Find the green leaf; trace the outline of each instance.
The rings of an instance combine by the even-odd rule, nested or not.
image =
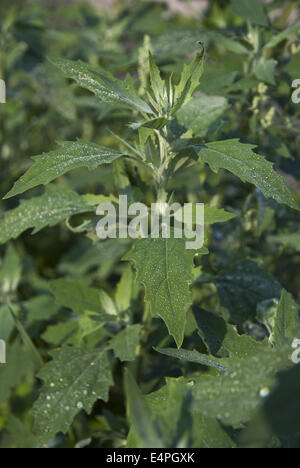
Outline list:
[[[107,401],[109,389],[113,382],[109,362],[106,351],[95,350],[91,351],[80,347],[74,348],[63,348],[52,351],[51,355],[54,359],[46,365],[39,373],[39,377],[44,383],[39,398],[35,403],[32,411],[35,419],[34,430],[41,442],[45,443],[52,439],[59,432],[66,433],[72,423],[75,416],[83,409],[89,414],[91,413],[94,403],[99,399]]]
[[[263,26],[268,26],[269,22],[268,16],[267,16],[263,2],[260,0],[232,0],[231,7],[232,12],[236,15],[242,17],[244,20],[249,21],[255,24]]]
[[[82,314],[86,311],[93,312],[101,315],[105,315],[100,299],[100,292],[98,289],[89,287],[81,280],[73,279],[58,279],[50,282],[50,289],[55,297],[57,303],[72,310],[73,311],[78,314]],[[111,319],[113,320],[113,315]]]
[[[294,249],[298,252],[300,252],[300,232],[295,232],[297,233],[287,234],[282,234],[268,237],[268,240],[273,243],[277,243],[281,244],[285,247],[290,247]]]
[[[129,419],[135,431],[138,435],[138,438],[142,444],[142,448],[163,448],[164,446],[157,427],[152,418],[151,413],[145,398],[141,392],[130,372],[126,370],[125,377],[125,388],[127,400],[127,411]]]
[[[131,303],[131,299],[133,291],[133,275],[132,270],[130,266],[128,266],[123,273],[120,281],[117,286],[115,297],[116,304],[120,313],[127,311],[129,308]]]
[[[233,39],[229,37],[227,37],[221,34],[215,33],[215,30],[212,34],[212,40],[214,40],[218,45],[220,44],[228,50],[233,53],[241,55],[245,54],[249,54],[249,48],[251,48],[250,44],[246,43],[242,43],[237,37],[237,39]]]
[[[181,126],[184,126],[187,131],[185,135],[189,135],[199,137],[205,137],[210,130],[215,122],[220,118],[229,107],[228,101],[224,97],[203,95],[202,96],[194,98],[179,110],[176,115],[178,122]]]
[[[6,341],[8,341],[13,330],[15,326],[15,323],[13,318],[7,305],[4,305],[0,307],[0,329],[1,331],[0,338]]]
[[[12,414],[9,414],[7,418],[7,430],[11,435],[16,444],[17,448],[38,448],[40,444],[36,438],[26,426],[16,417]]]
[[[138,325],[132,325],[128,326],[123,330],[113,337],[110,342],[109,346],[114,352],[116,356],[122,361],[133,361],[136,356],[136,350],[139,343],[139,339],[140,333],[142,326],[137,324]]]
[[[176,113],[187,101],[189,101],[193,94],[200,84],[200,80],[202,76],[204,71],[204,67],[205,49],[203,44],[199,42],[202,48],[200,52],[197,52],[196,56],[193,61],[189,64],[184,66],[180,79],[179,84],[175,88],[175,104],[172,110],[172,114]]]
[[[241,260],[230,265],[223,271],[214,280],[218,290],[222,305],[230,312],[230,321],[236,324],[242,325],[248,320],[255,320],[257,304],[268,299],[279,298],[281,293],[281,286],[270,274],[255,263],[248,260]]]
[[[78,335],[79,327],[78,320],[73,320],[75,321],[62,322],[52,325],[48,326],[45,332],[40,336],[45,342],[57,347],[61,346],[70,345],[74,345],[78,344]]]
[[[164,348],[153,348],[158,352],[164,355],[191,362],[206,366],[215,368],[222,372],[226,372],[230,369],[225,366],[220,362],[218,360],[214,359],[209,356],[202,354],[195,350],[191,351],[191,350],[182,349]]]
[[[151,53],[150,51],[149,54],[149,60],[151,87],[152,90],[156,101],[159,105],[162,110],[165,106],[167,102],[168,97],[167,95],[167,91],[165,81],[161,78],[160,71],[155,62]]]
[[[276,388],[265,402],[263,409],[268,425],[278,437],[284,437],[288,436],[293,437],[300,432],[300,402],[299,398],[300,390],[300,365],[296,365],[291,369],[280,373],[278,377],[278,384]]]
[[[164,438],[168,447],[211,448],[234,448],[235,444],[216,419],[207,417],[201,414],[196,414],[191,407],[192,399],[190,391],[181,392],[176,379],[167,379],[167,384],[159,390],[150,394],[146,398],[147,402],[153,415],[160,424],[164,431]],[[186,381],[186,389],[193,387],[194,381],[190,379]]]
[[[222,209],[219,209],[215,207],[212,207],[205,205],[204,212],[204,221],[205,225],[211,225],[217,223],[221,223],[229,221],[235,218],[237,216],[234,214],[226,211]]]
[[[55,304],[51,295],[45,294],[41,294],[38,296],[34,297],[26,302],[22,303],[22,305],[26,312],[26,320],[28,324],[32,324],[36,322],[45,321],[49,320],[57,314],[60,308]]]
[[[101,304],[105,312],[109,315],[118,315],[118,311],[116,306],[113,300],[104,290],[100,290],[99,292],[99,296]]]
[[[210,418],[216,418],[225,425],[239,425],[250,420],[262,406],[266,393],[270,393],[276,384],[275,374],[281,369],[289,365],[288,350],[275,350],[271,348],[263,348],[260,352],[252,356],[242,359],[237,359],[231,362],[230,372],[214,376],[208,375],[204,375],[194,379],[194,385],[188,386],[189,380],[182,378],[175,380],[179,390],[184,396],[189,391],[191,394],[191,411],[198,415],[203,415]]]
[[[80,61],[74,61],[58,58],[51,58],[50,61],[62,71],[66,77],[73,79],[77,82],[78,85],[94,93],[102,102],[116,104],[122,104],[135,109],[143,113],[153,114],[151,109],[139,96],[133,85],[132,79],[128,76],[124,81],[117,80],[112,74],[98,67],[92,67]]]
[[[287,291],[283,290],[281,296],[280,302],[276,313],[274,326],[272,336],[272,343],[274,346],[281,347],[287,343],[291,343],[295,337],[297,326],[299,326],[299,308],[291,295]]]
[[[43,195],[29,200],[22,201],[18,207],[5,213],[0,220],[0,243],[5,243],[10,239],[16,239],[24,232],[31,228],[34,229],[33,234],[37,233],[44,228],[48,226],[54,226],[72,215],[92,211],[91,205],[83,198],[76,193],[69,189],[55,186],[49,186]]]
[[[150,303],[152,314],[161,317],[165,322],[170,333],[174,338],[178,347],[180,347],[183,341],[186,318],[186,313],[192,301],[189,283],[193,277],[192,270],[195,251],[186,249],[185,243],[185,239],[165,239],[161,238],[155,239],[149,238],[139,240],[135,242],[130,252],[125,255],[124,259],[133,262],[137,272],[137,280],[144,285],[146,292],[145,300]]]
[[[277,61],[273,59],[269,59],[269,60],[258,63],[254,70],[254,72],[256,76],[259,80],[275,86],[276,85],[275,74],[276,67],[278,63]]]
[[[299,31],[300,29],[300,22],[298,22],[279,33],[273,36],[273,38],[265,44],[264,49],[267,49],[275,47],[281,42],[291,35]]]
[[[14,246],[11,243],[7,248],[3,262],[0,269],[0,290],[5,294],[14,292],[17,288],[21,278],[22,268],[21,262],[18,254]]]
[[[18,338],[7,350],[7,364],[0,364],[0,404],[4,403],[10,396],[11,390],[21,383],[24,378],[28,378],[33,375],[34,369],[34,364],[32,360],[32,356],[30,350],[20,343]]]
[[[82,167],[86,167],[90,170],[94,170],[100,165],[112,163],[116,159],[122,156],[122,153],[91,143],[79,140],[75,142],[61,142],[59,149],[32,158],[35,162],[33,166],[15,183],[13,189],[3,198],[7,199],[24,192],[39,185],[46,185],[57,178],[74,169]]]
[[[163,117],[159,117],[159,118],[147,120],[142,122],[134,123],[130,124],[129,127],[135,130],[138,129],[142,127],[153,129],[161,129],[165,127],[170,121],[169,119]]]
[[[204,342],[210,354],[220,357],[227,357],[233,359],[239,359],[248,357],[257,353],[265,345],[253,339],[247,335],[239,335],[235,327],[226,323],[224,319],[211,312],[196,307],[192,307],[198,328],[198,333]]]
[[[285,204],[297,210],[300,210],[300,204],[295,194],[292,193],[285,184],[283,177],[273,170],[273,164],[269,162],[263,157],[253,152],[254,145],[240,143],[239,139],[233,139],[218,142],[208,143],[203,147],[194,147],[198,153],[201,161],[208,164],[213,171],[217,172],[221,169],[225,169],[231,172],[243,181],[254,184],[268,198],[273,198],[279,203]]]

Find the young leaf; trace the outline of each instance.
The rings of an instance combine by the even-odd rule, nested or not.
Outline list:
[[[24,192],[39,185],[46,185],[57,178],[74,169],[82,167],[86,167],[90,170],[94,170],[100,165],[112,163],[116,159],[122,156],[122,153],[91,143],[79,140],[75,142],[64,142],[60,143],[59,149],[32,158],[35,162],[31,168],[14,184],[14,186],[4,198],[7,199]]]
[[[151,83],[151,87],[153,91],[154,96],[161,109],[163,109],[166,103],[167,95],[166,85],[165,81],[161,78],[160,72],[155,62],[151,53],[150,51],[149,56],[150,75]]]
[[[254,145],[240,143],[239,139],[234,139],[217,142],[208,143],[203,147],[194,147],[198,153],[201,161],[208,164],[212,170],[216,172],[221,169],[225,169],[231,172],[243,181],[254,184],[268,198],[273,198],[279,203],[285,204],[297,210],[300,210],[300,203],[295,194],[293,194],[285,184],[283,178],[278,173],[274,171],[272,163],[266,161],[264,157],[253,152]]]
[[[133,262],[137,272],[137,280],[144,285],[146,292],[145,300],[150,303],[152,313],[161,317],[165,322],[170,333],[174,338],[178,347],[182,345],[186,320],[186,312],[192,301],[189,287],[189,283],[192,279],[193,258],[196,251],[186,249],[185,240],[172,238],[168,239],[159,238],[157,239],[148,238],[139,240],[135,242],[130,252],[125,255],[124,259]]]
[[[273,59],[272,59],[265,61],[260,61],[255,68],[254,72],[256,76],[259,80],[275,86],[276,85],[275,74],[276,67],[278,62]]]
[[[281,347],[290,341],[291,342],[295,337],[297,325],[299,326],[299,308],[291,295],[287,291],[283,290],[282,292],[280,301],[275,318],[275,322],[272,335],[272,343],[274,346]]]
[[[255,24],[263,26],[268,26],[269,20],[265,10],[264,4],[263,4],[262,0],[251,0],[251,2],[248,0],[232,0],[231,7],[233,13],[238,16],[242,17],[244,20],[249,21]]]
[[[139,337],[142,326],[137,324],[138,325],[132,325],[128,326],[111,339],[109,346],[114,352],[116,356],[122,361],[133,361],[136,356],[136,350],[139,343]]]
[[[16,239],[24,232],[31,228],[34,229],[33,234],[37,233],[44,228],[48,226],[54,226],[72,215],[92,211],[91,205],[82,197],[70,189],[54,186],[49,186],[43,195],[29,200],[22,201],[18,207],[5,213],[0,222],[0,243],[4,243],[11,239]]]
[[[102,101],[106,103],[122,104],[135,109],[143,113],[153,114],[151,109],[139,96],[133,85],[132,80],[128,77],[123,81],[118,80],[110,73],[98,67],[92,67],[80,61],[72,61],[60,58],[51,58],[50,61],[62,71],[66,77],[73,79],[78,83],[78,85],[92,92]]]
[[[34,430],[43,444],[52,439],[59,432],[66,433],[74,418],[79,411],[83,409],[89,414],[92,410],[94,404],[99,398],[107,402],[109,389],[113,382],[109,362],[106,351],[95,350],[91,351],[84,348],[78,347],[67,348],[67,347],[50,352],[53,359],[40,371],[39,376],[44,382],[39,398],[35,403],[32,411],[35,419]]]
[[[204,354],[202,354],[195,350],[191,351],[191,350],[180,349],[166,348],[153,348],[158,352],[164,355],[191,362],[206,366],[215,368],[222,372],[226,372],[230,369],[225,366],[220,362],[218,360]]]
[[[22,268],[20,258],[15,248],[11,243],[6,249],[6,253],[2,264],[0,270],[0,290],[6,294],[9,293],[14,292],[17,288],[21,278]]]
[[[58,279],[50,282],[50,290],[54,295],[57,303],[72,310],[78,314],[82,314],[86,311],[93,312],[101,315],[105,315],[100,300],[100,291],[95,288],[87,287],[82,280],[72,279]]]
[[[175,88],[175,105],[172,110],[172,114],[174,114],[190,99],[200,83],[200,79],[204,71],[204,46],[202,43],[198,43],[203,47],[201,51],[197,53],[196,57],[194,59],[189,65],[185,65],[182,72],[179,84]]]

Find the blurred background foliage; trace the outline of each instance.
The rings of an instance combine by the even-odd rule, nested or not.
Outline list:
[[[114,147],[117,141],[107,128],[129,140],[132,133],[127,124],[133,119],[130,111],[97,102],[92,95],[65,79],[47,60],[47,56],[57,56],[101,65],[122,79],[128,71],[139,85],[141,96],[148,71],[145,58],[149,49],[167,77],[172,71],[176,74],[197,48],[199,39],[206,44],[206,69],[198,91],[199,105],[197,116],[204,140],[235,138],[258,145],[260,153],[272,161],[294,191],[300,194],[300,105],[292,104],[292,79],[300,78],[300,36],[292,35],[270,48],[263,49],[273,35],[294,24],[299,15],[298,2],[275,0],[266,2],[270,24],[258,36],[251,24],[233,12],[229,0],[187,1],[174,0],[134,1],[92,0],[88,2],[45,0],[0,0],[0,77],[7,82],[7,103],[0,106],[0,185],[2,197],[31,164],[30,157],[53,149],[58,141],[81,138]],[[238,259],[250,259],[269,273],[300,301],[300,214],[265,199],[259,191],[224,172],[216,175],[204,167],[197,170],[186,169],[172,184],[178,198],[200,201],[228,209],[239,216],[229,223],[211,228],[207,234],[207,244],[211,253],[201,264],[202,279],[195,291],[195,301],[208,310],[223,311],[222,295],[217,293],[217,286],[211,279]],[[57,344],[51,335],[51,327],[65,317],[66,311],[54,305],[47,281],[63,276],[84,278],[91,285],[103,288],[112,295],[126,265],[119,262],[127,247],[120,243],[94,243],[92,238],[74,235],[65,225],[40,232],[38,240],[27,233],[14,244],[18,257],[20,273],[15,290],[23,324],[44,354]],[[116,385],[108,405],[98,404],[94,417],[79,416],[67,440],[59,440],[56,444],[71,446],[84,439],[92,431],[101,431],[100,446],[125,443],[126,425],[117,368],[115,372]],[[36,395],[32,369],[27,369],[6,389],[0,391],[0,446],[14,446],[16,442],[9,429],[17,424],[7,416],[16,413],[25,423],[29,417],[27,411]],[[59,184],[67,184],[80,193],[112,194],[114,181],[120,187],[126,178],[136,178],[124,162],[92,171],[78,170],[60,179]],[[181,375],[177,365],[149,354],[144,363],[141,381],[145,391],[156,388],[164,375]],[[0,329],[4,338],[13,340],[17,334],[12,323],[6,318],[4,306],[0,310]],[[248,329],[263,333],[252,309]],[[152,344],[158,344],[165,331],[153,330]],[[133,309],[136,314],[142,314],[141,302],[137,293]],[[239,287],[243,297],[248,294],[248,286],[239,285],[238,278],[232,288]],[[5,203],[5,209],[14,208],[19,200],[13,199]],[[260,52],[269,63],[266,68],[260,66]],[[254,307],[265,298],[254,299]],[[1,259],[5,254],[5,248],[1,246]],[[187,341],[191,335],[187,329]]]

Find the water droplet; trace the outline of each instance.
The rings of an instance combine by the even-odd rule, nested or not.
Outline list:
[[[55,385],[52,381],[50,384],[50,388],[51,386],[52,388],[56,386]]]
[[[82,409],[83,407],[83,403],[82,402],[78,402],[76,406],[77,406],[78,409]]]
[[[69,411],[70,409],[69,405],[68,407],[67,405],[65,408],[66,411]]]
[[[261,398],[267,398],[270,394],[270,389],[267,387],[265,387],[261,389],[259,393],[259,394]]]
[[[48,402],[49,401],[51,400],[51,396],[48,395],[46,398]]]

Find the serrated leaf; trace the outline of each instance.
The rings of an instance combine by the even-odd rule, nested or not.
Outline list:
[[[214,280],[218,290],[222,305],[230,312],[230,321],[236,324],[242,325],[248,320],[253,320],[256,315],[256,308],[258,303],[268,299],[279,298],[281,293],[281,286],[270,274],[255,263],[248,260],[241,260],[230,265],[217,276]]]
[[[191,303],[191,293],[189,287],[189,282],[193,277],[192,270],[195,251],[187,250],[184,239],[165,239],[161,238],[155,239],[150,238],[139,240],[135,242],[130,252],[125,255],[124,259],[133,262],[137,272],[137,280],[144,285],[146,291],[145,300],[150,304],[152,313],[161,317],[165,322],[170,333],[174,338],[178,347],[180,347],[183,340],[186,321],[186,312]]]
[[[79,140],[75,142],[61,142],[58,149],[32,158],[35,162],[33,166],[14,184],[14,186],[4,198],[7,199],[22,193],[39,185],[46,185],[57,178],[74,169],[82,167],[86,167],[90,170],[95,170],[99,165],[108,164],[121,157],[122,153],[91,143]]]
[[[95,350],[91,351],[84,348],[62,348],[51,352],[53,360],[46,365],[39,373],[39,377],[44,383],[39,398],[35,403],[32,411],[35,421],[34,426],[34,430],[41,442],[45,443],[53,438],[59,432],[66,433],[75,416],[83,409],[89,414],[91,413],[94,403],[99,399],[107,401],[109,389],[113,382],[109,362],[106,351]]]
[[[92,67],[80,61],[72,61],[60,58],[52,58],[49,60],[62,71],[66,77],[73,79],[77,82],[78,85],[94,93],[101,101],[106,103],[121,104],[134,108],[144,113],[154,114],[151,109],[139,96],[133,85],[132,80],[128,78],[123,81],[118,80],[110,73],[98,67]]]
[[[33,227],[33,234],[37,233],[44,228],[48,226],[52,227],[69,217],[75,214],[88,212],[92,210],[91,205],[75,192],[69,189],[53,186],[49,186],[42,196],[22,201],[18,207],[12,210],[6,212],[0,221],[0,243],[4,243],[11,239],[16,239],[24,232]]]
[[[225,169],[231,172],[245,182],[251,183],[258,187],[267,198],[273,198],[279,203],[285,204],[297,210],[300,210],[300,204],[295,194],[293,194],[285,184],[284,179],[278,173],[273,170],[273,164],[269,162],[263,157],[253,152],[254,145],[240,143],[239,139],[234,139],[217,142],[208,143],[203,147],[195,147],[202,162],[209,164],[212,170],[216,172],[221,169]]]
[[[150,51],[149,53],[149,65],[151,85],[152,90],[157,103],[158,103],[161,109],[163,109],[167,99],[167,92],[166,85],[165,81],[161,78],[160,71],[157,66],[155,62],[151,53]]]
[[[162,348],[153,348],[158,352],[164,355],[175,358],[195,363],[209,367],[215,368],[222,372],[226,372],[230,369],[221,363],[223,362],[218,362],[218,360],[204,354],[199,353],[198,351],[194,350],[193,351],[184,349]]]
[[[172,110],[172,114],[176,113],[192,96],[195,91],[200,84],[200,80],[204,71],[204,46],[201,42],[202,50],[196,54],[196,56],[193,61],[189,64],[184,66],[183,70],[181,74],[180,80],[177,86],[175,86],[175,104]]]
[[[295,337],[296,330],[299,325],[299,308],[292,296],[287,291],[283,290],[275,318],[274,326],[272,336],[272,343],[274,346],[281,347],[290,342],[291,343]]]
[[[109,347],[113,350],[115,354],[122,362],[127,361],[133,361],[136,356],[136,350],[139,343],[139,338],[142,326],[137,324],[138,325],[132,325],[128,326],[123,330],[113,337],[110,342]]]
[[[243,359],[237,359],[231,362],[231,367],[229,372],[215,376],[202,376],[198,379],[196,379],[193,386],[189,388],[187,387],[188,379],[178,379],[178,385],[183,395],[190,390],[192,397],[191,409],[195,414],[204,415],[211,418],[216,418],[226,425],[238,425],[246,422],[250,420],[262,405],[267,391],[269,394],[276,384],[275,376],[278,371],[289,365],[288,349],[279,350],[275,350],[271,348],[263,348],[259,353]]]
[[[231,7],[232,12],[236,15],[242,17],[244,20],[249,21],[255,24],[263,26],[268,26],[269,22],[264,5],[262,0],[251,0],[251,2],[248,0],[232,0]]]

